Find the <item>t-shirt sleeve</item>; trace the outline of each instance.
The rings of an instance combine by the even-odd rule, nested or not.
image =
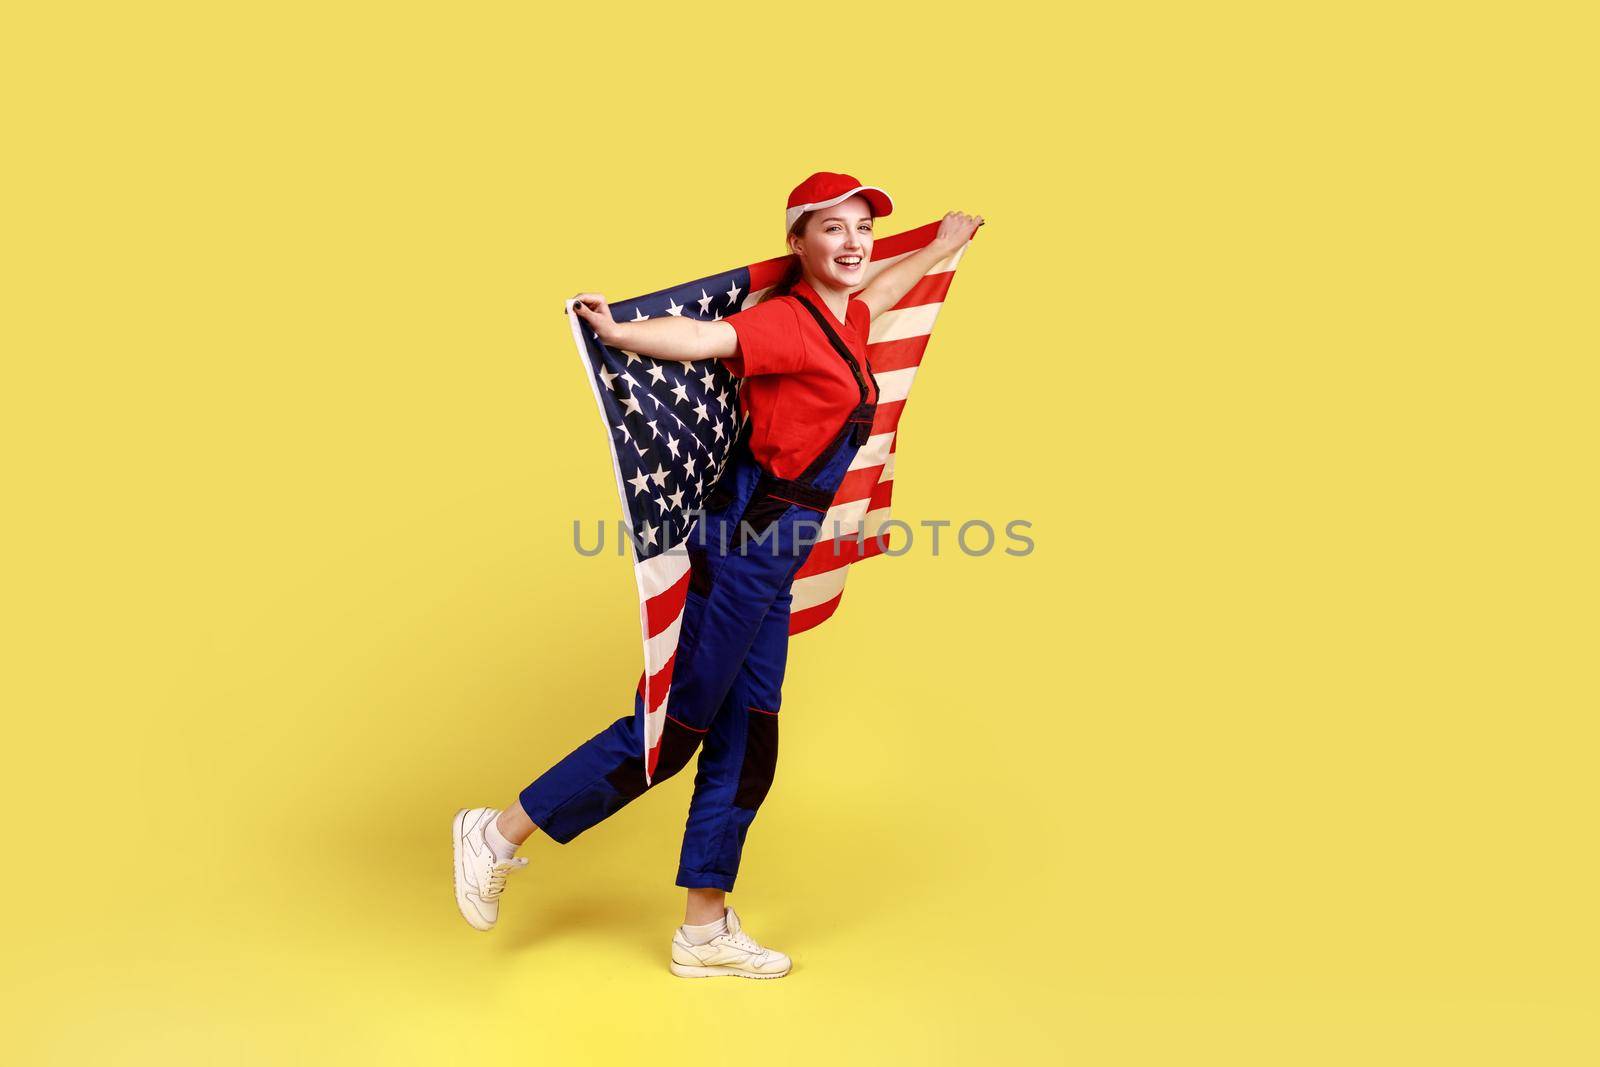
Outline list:
[[[869,306],[857,294],[852,294],[847,302],[846,323],[856,329],[863,339],[868,338],[871,322],[871,315]]]
[[[804,350],[797,315],[787,299],[775,298],[729,316],[724,321],[733,327],[738,337],[739,349],[737,355],[721,360],[731,373],[739,377],[797,372],[804,364]]]

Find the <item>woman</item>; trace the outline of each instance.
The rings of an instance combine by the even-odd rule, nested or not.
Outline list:
[[[817,525],[872,424],[878,390],[865,356],[870,322],[895,305],[933,265],[962,247],[983,219],[949,212],[931,244],[891,265],[861,289],[872,251],[874,220],[893,211],[889,195],[843,174],[820,172],[794,188],[785,211],[791,270],[757,305],[716,322],[673,317],[618,323],[600,293],[579,293],[572,308],[607,346],[662,360],[722,359],[739,379],[747,422],[688,545],[690,578],[677,649],[672,692],[652,784],[665,780],[700,752],[677,882],[688,890],[685,920],[672,939],[670,969],[679,976],[782,977],[790,970],[790,958],[751,939],[724,898],[733,886],[746,833],[771,783],[777,752],[777,719],[787,647],[791,584],[817,534]],[[466,920],[479,930],[493,927],[508,874],[528,864],[514,852],[536,829],[563,844],[645,791],[641,752],[643,701],[634,710],[582,745],[523,790],[516,805],[460,811],[453,826],[457,902]]]

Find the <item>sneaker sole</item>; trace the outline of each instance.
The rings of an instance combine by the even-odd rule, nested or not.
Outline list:
[[[756,973],[724,967],[704,967],[683,965],[671,960],[669,964],[671,972],[679,977],[692,978],[727,976],[757,979],[772,979],[784,977],[792,971],[792,966],[781,972],[769,973]]]
[[[469,906],[464,898],[461,879],[462,861],[461,846],[465,817],[471,809],[459,809],[452,822],[453,887],[458,911],[469,926],[480,932],[487,932],[492,926],[479,926],[468,911]]]

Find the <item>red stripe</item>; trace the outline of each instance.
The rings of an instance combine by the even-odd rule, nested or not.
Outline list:
[[[762,290],[776,284],[782,277],[792,256],[781,256],[749,266],[751,292]],[[749,294],[741,294],[741,302],[743,297]]]
[[[881,509],[890,505],[894,483],[893,478],[880,482],[874,489],[868,508],[869,512]]]
[[[873,509],[887,503],[887,495],[893,484],[892,478],[886,480],[882,477],[885,465],[878,465],[848,472],[832,502],[833,506],[852,503],[869,498]]]
[[[896,256],[922,248],[929,244],[937,234],[940,222],[933,222],[917,228],[876,240],[874,246],[872,259],[876,260]]]
[[[848,472],[842,481],[839,489],[833,497],[833,504],[837,505],[867,498],[871,495],[878,483],[883,469],[882,464]]]
[[[818,542],[813,548],[806,561],[796,573],[795,580],[840,569],[865,558],[864,545],[858,546],[853,532],[839,539],[830,539]]]
[[[938,304],[943,302],[949,290],[954,274],[953,270],[923,276],[894,307],[898,309],[931,304]]]
[[[898,340],[872,343],[868,347],[868,362],[873,372],[882,372],[898,370],[920,365],[924,353],[929,339],[929,335],[920,335]]]
[[[858,546],[856,532],[848,532],[837,538],[829,537],[819,541],[814,545],[805,562],[796,574],[797,579],[838,569],[880,553],[881,549],[874,547],[875,538],[862,537]],[[894,483],[892,479],[876,484],[866,508],[869,513],[889,507]],[[878,536],[884,539],[885,547],[892,546],[892,527],[887,533],[881,530]]]
[[[653,712],[661,707],[669,692],[672,679],[675,661],[675,651],[659,671],[650,677],[650,692],[655,697],[654,701],[647,710]],[[643,696],[642,688],[639,695]]]
[[[647,632],[650,637],[655,637],[670,626],[678,617],[684,605],[689,584],[690,573],[687,569],[674,585],[646,601],[647,623]]]
[[[896,430],[906,404],[905,400],[881,403],[877,407],[871,434],[875,435]]]
[[[789,621],[789,632],[791,636],[805,631],[818,625],[832,615],[836,609],[843,593],[828,601],[800,611],[791,613]]]

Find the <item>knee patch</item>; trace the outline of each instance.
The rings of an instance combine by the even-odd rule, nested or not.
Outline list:
[[[746,713],[748,718],[745,750],[734,802],[736,806],[751,809],[758,808],[767,794],[774,778],[778,751],[778,716],[776,712],[750,707]]]
[[[668,716],[661,736],[657,762],[651,785],[657,784],[682,770],[693,756],[704,735],[704,731],[696,731]],[[607,782],[626,799],[634,799],[645,791],[644,760],[638,756],[630,756],[607,775]]]

